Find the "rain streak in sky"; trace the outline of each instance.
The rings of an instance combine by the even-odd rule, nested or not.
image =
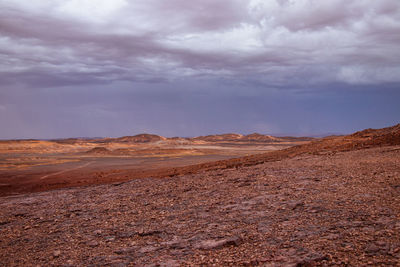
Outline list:
[[[167,1],[153,0],[140,1],[118,0],[0,0],[0,139],[25,138],[53,138],[87,136],[115,136],[132,135],[145,132],[168,136],[189,136],[233,132],[245,134],[255,132],[276,135],[321,135],[335,133],[347,133],[366,128],[379,128],[400,123],[400,0],[277,0],[273,1],[249,0],[171,0]]]

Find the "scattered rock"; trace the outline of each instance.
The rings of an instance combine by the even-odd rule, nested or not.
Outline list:
[[[101,235],[102,234],[102,230],[98,230],[100,229],[96,230],[93,232],[95,235]]]
[[[97,241],[93,240],[89,241],[86,243],[86,244],[91,247],[95,247],[99,245],[99,243]]]
[[[213,249],[217,249],[230,246],[237,246],[241,244],[242,243],[242,239],[239,237],[232,237],[228,238],[219,240],[206,240],[202,241],[194,246],[195,248],[199,249],[208,250]]]
[[[251,266],[377,266],[381,265],[396,266],[400,258],[400,224],[398,220],[399,197],[391,188],[389,184],[399,184],[398,177],[400,162],[400,150],[384,154],[378,148],[368,151],[341,152],[336,155],[320,156],[307,154],[275,162],[269,162],[247,167],[233,165],[222,172],[212,170],[164,179],[136,179],[118,186],[106,185],[64,189],[2,198],[0,202],[0,260],[4,266],[33,266],[46,264],[57,266]],[[319,183],[314,182],[314,177],[322,177]],[[247,181],[252,186],[239,186]],[[114,178],[121,174],[115,171]],[[319,251],[324,254],[313,253]]]
[[[289,209],[294,210],[304,207],[304,202],[300,201],[296,201],[288,203],[288,207]]]
[[[326,208],[325,208],[321,206],[310,206],[308,209],[309,212],[312,213],[320,213],[326,211]]]
[[[136,247],[125,247],[127,248],[122,248],[114,251],[114,253],[119,254],[129,254],[134,252],[138,250],[138,248]]]
[[[325,238],[329,240],[336,240],[340,238],[340,236],[341,235],[332,233],[325,236]]]
[[[371,254],[377,254],[380,250],[380,248],[374,244],[370,244],[366,246],[365,251],[366,253]]]
[[[143,230],[141,230],[137,232],[138,235],[142,237],[147,236],[157,235],[162,233],[162,231],[156,230],[147,230],[149,231]]]
[[[179,239],[173,239],[173,240],[161,243],[161,244],[171,248],[174,249],[183,249],[187,247],[187,242],[183,240]]]
[[[325,255],[315,253],[315,254],[308,255],[306,258],[300,261],[295,264],[296,267],[309,267],[320,266],[322,261],[326,261],[330,259]]]
[[[181,266],[180,262],[176,260],[170,259],[165,261],[161,263],[160,262],[160,267],[176,267]]]
[[[61,255],[61,251],[59,250],[57,250],[53,252],[53,256],[55,257],[59,257]]]
[[[138,233],[134,232],[119,232],[117,235],[118,238],[130,238],[136,235]]]
[[[140,253],[148,253],[156,251],[160,249],[159,247],[151,246],[143,246],[145,247],[141,247],[138,251]]]
[[[115,241],[116,237],[114,236],[106,236],[103,238],[107,241],[112,242],[110,241]]]

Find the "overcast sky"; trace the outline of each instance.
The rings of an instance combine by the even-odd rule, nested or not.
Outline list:
[[[347,133],[366,128],[379,128],[400,123],[400,0],[392,0],[173,0],[0,0],[0,138],[51,138],[85,136],[122,136],[146,132],[169,136],[193,136],[217,133],[236,132],[245,134],[255,132],[278,135],[313,135],[329,133]]]

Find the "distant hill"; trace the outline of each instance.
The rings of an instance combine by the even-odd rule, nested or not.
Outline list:
[[[350,140],[352,138],[358,141],[357,143],[361,143],[365,146],[373,146],[396,145],[400,145],[400,124],[397,125],[380,129],[368,129],[361,131],[359,131],[349,136]]]
[[[106,154],[110,154],[111,152],[111,151],[104,147],[96,147],[92,149],[91,149],[85,153],[90,154],[102,154],[100,155]]]
[[[263,135],[258,133],[254,133],[242,137],[241,139],[244,141],[261,142],[273,142],[280,141],[280,139],[279,138],[268,135]]]
[[[248,135],[244,135],[233,133],[201,136],[190,138],[176,137],[168,138],[158,135],[145,133],[132,136],[127,136],[116,138],[77,138],[55,139],[49,141],[61,144],[76,144],[89,142],[90,143],[109,143],[113,142],[126,143],[153,143],[158,142],[183,143],[200,141],[207,142],[250,142],[271,143],[282,142],[305,141],[314,141],[306,146],[319,147],[323,147],[327,149],[334,148],[345,148],[365,146],[388,145],[397,144],[400,139],[400,124],[393,126],[380,129],[366,129],[349,135],[331,136],[322,138],[302,137],[294,137],[288,136],[282,137],[278,137],[257,133],[253,133]],[[2,142],[6,142],[11,141],[16,142],[19,140],[2,140]],[[28,140],[35,141],[35,139],[30,139]],[[20,141],[27,141],[27,139]]]
[[[210,142],[229,141],[235,141],[239,140],[244,136],[239,134],[233,133],[229,133],[227,134],[210,135],[204,136],[200,136],[192,138],[188,138],[188,139],[196,141],[206,141]]]
[[[114,139],[114,141],[121,142],[125,142],[142,143],[146,143],[155,142],[163,140],[166,140],[167,138],[157,135],[151,134],[137,134],[139,135],[131,136],[127,136]]]
[[[192,138],[188,137],[173,137],[169,138],[153,134],[140,134],[133,136],[127,136],[116,138],[104,138],[95,140],[94,142],[101,143],[117,142],[124,143],[152,143],[161,141],[165,142],[176,143],[201,142],[258,142],[262,143],[296,141],[309,141],[315,139],[308,137],[274,137],[269,135],[265,135],[257,133],[247,135],[243,135],[234,133],[228,133],[226,134],[222,134],[212,135],[193,137]],[[58,141],[61,142],[70,143],[79,141],[79,139],[65,139],[65,141]]]
[[[292,147],[278,152],[276,153],[284,153],[294,155],[305,153],[319,153],[343,151],[347,151],[368,148],[383,146],[400,145],[400,124],[397,125],[380,129],[368,129],[348,135],[340,136],[333,136],[317,139],[309,143]]]
[[[113,142],[124,143],[151,143],[159,141],[167,140],[167,138],[157,135],[153,134],[149,134],[143,133],[144,134],[140,134],[133,136],[125,136],[117,138],[104,138],[95,140],[94,142],[99,143],[109,143]]]
[[[258,134],[260,133],[253,133],[248,135],[244,135],[233,133],[229,133],[227,134],[211,135],[205,136],[201,136],[188,139],[195,141],[216,142],[258,142],[262,143],[281,142],[306,141],[310,141],[315,138],[309,137],[276,137],[268,135]]]
[[[306,144],[294,146],[286,149],[248,156],[200,164],[173,169],[167,174],[170,176],[181,175],[191,173],[195,173],[201,170],[211,170],[231,168],[235,168],[241,166],[250,166],[260,164],[265,162],[269,162],[281,160],[285,158],[290,158],[304,154],[325,154],[370,148],[376,147],[400,145],[400,123],[394,126],[380,129],[368,129],[344,136],[333,136],[315,140]]]

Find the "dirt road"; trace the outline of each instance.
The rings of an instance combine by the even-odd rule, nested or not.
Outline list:
[[[73,168],[67,169],[57,172],[45,175],[41,177],[40,176],[40,180],[42,180],[52,176],[63,174],[67,172],[68,172],[79,169],[84,168],[88,166],[94,162],[92,161],[88,162],[87,162],[79,166]]]

